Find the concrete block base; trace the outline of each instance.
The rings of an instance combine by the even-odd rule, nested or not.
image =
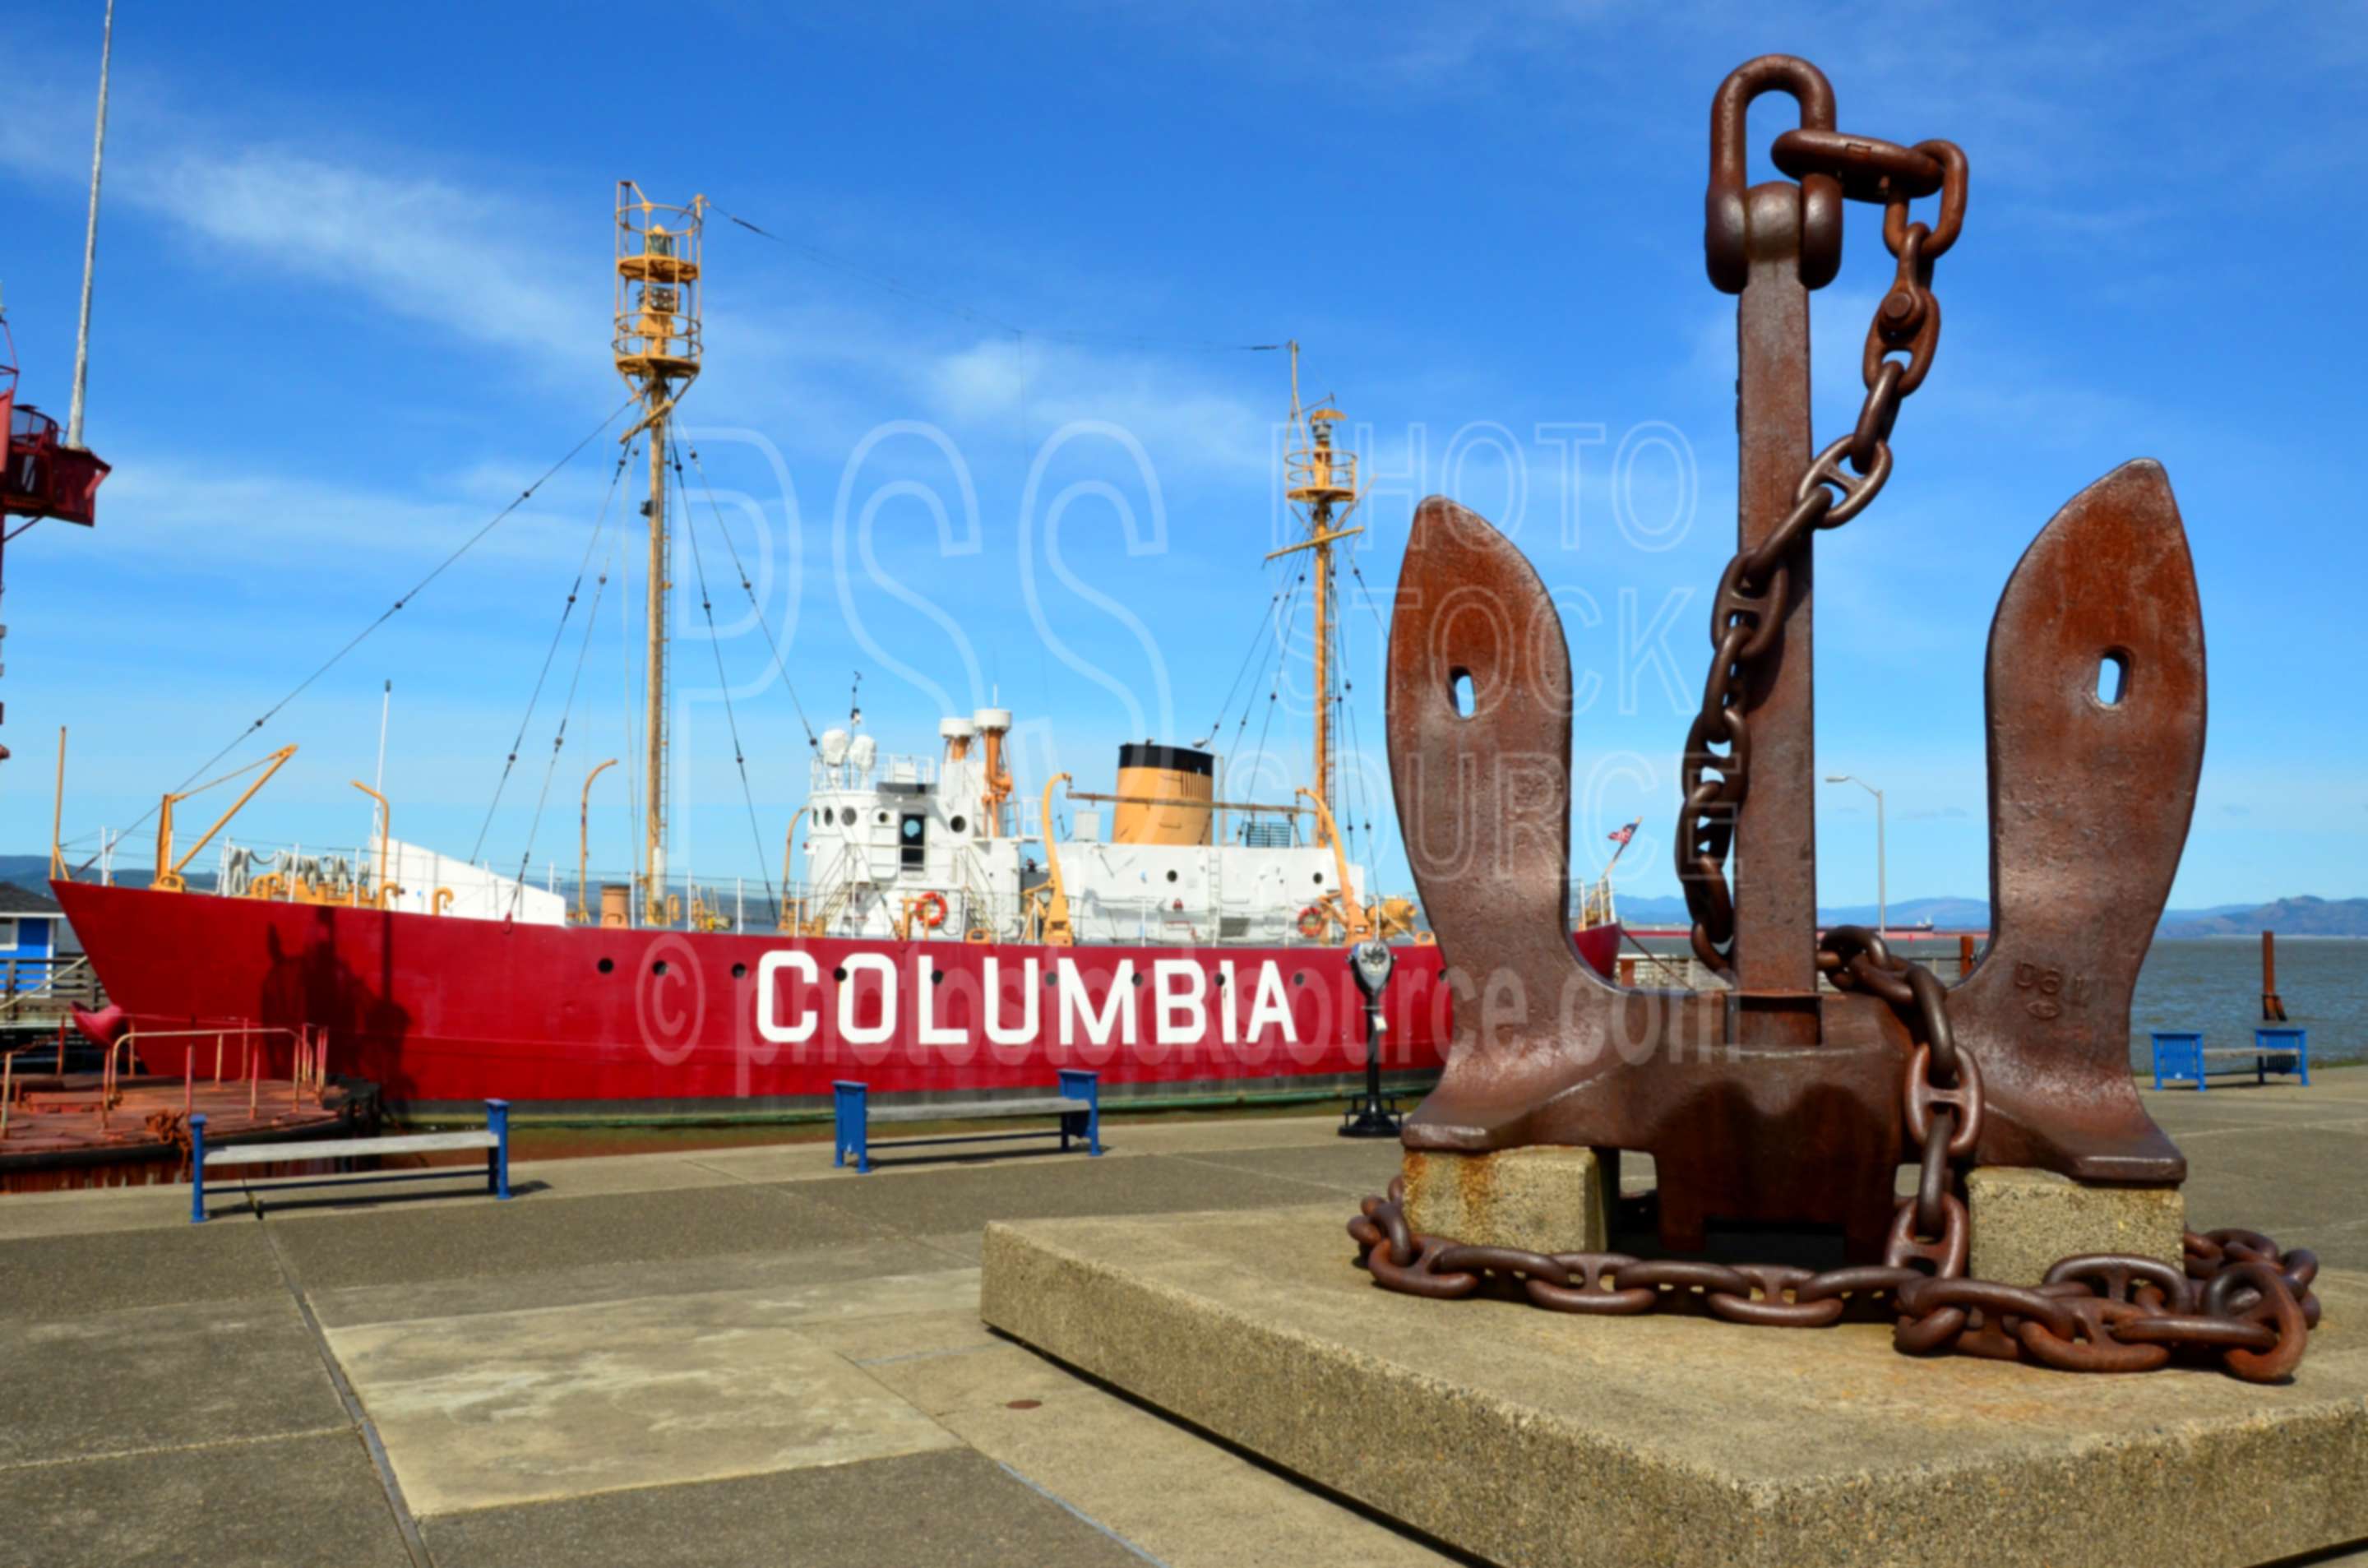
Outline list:
[[[1968,1273],[1975,1278],[2027,1286],[2040,1284],[2047,1268],[2065,1256],[2089,1253],[2135,1254],[2180,1265],[2185,1221],[2184,1195],[2179,1188],[2090,1187],[2048,1170],[1986,1166],[1973,1171],[1965,1181],[1972,1236]]]
[[[1600,1164],[1592,1149],[1539,1145],[1476,1154],[1407,1151],[1404,1160],[1406,1217],[1414,1231],[1472,1244],[1516,1247],[1545,1254],[1606,1250],[1608,1210]]]
[[[2089,1561],[2105,1540],[2116,1558],[2157,1566],[2260,1563],[2368,1539],[2368,1275],[2328,1272],[2317,1282],[2326,1315],[2307,1358],[2288,1385],[2255,1387],[2208,1370],[2090,1377],[1964,1358],[1913,1358],[1896,1354],[1884,1324],[1762,1330],[1684,1315],[1619,1319],[1563,1315],[1500,1301],[1429,1301],[1381,1290],[1354,1265],[1342,1207],[1260,1212],[1003,1221],[985,1230],[982,1313],[989,1325],[1284,1467],[1478,1557],[1501,1564],[2060,1563]]]

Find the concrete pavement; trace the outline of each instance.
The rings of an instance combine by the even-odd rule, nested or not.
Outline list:
[[[1327,1117],[1116,1124],[1105,1158],[1031,1153],[892,1162],[867,1177],[831,1169],[826,1143],[519,1165],[515,1202],[496,1206],[471,1182],[279,1194],[222,1187],[212,1224],[188,1226],[185,1187],[0,1199],[0,1307],[12,1325],[0,1373],[0,1563],[517,1564],[648,1563],[1416,1563],[1451,1561],[1430,1547],[986,1333],[976,1320],[978,1233],[987,1219],[1228,1210],[1254,1227],[1261,1211],[1356,1201],[1395,1171],[1396,1146],[1343,1142]],[[2145,1096],[2192,1158],[2191,1222],[2260,1227],[2342,1267],[2368,1268],[2368,1073],[2329,1072],[2314,1087],[2229,1085]]]

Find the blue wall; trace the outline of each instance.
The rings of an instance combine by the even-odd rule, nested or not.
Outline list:
[[[14,946],[0,945],[0,989],[33,990],[42,984],[53,966],[40,962],[18,963],[10,986],[7,960],[49,960],[53,954],[60,917],[53,916],[18,915],[14,917],[0,915],[0,924],[14,918],[18,942]]]

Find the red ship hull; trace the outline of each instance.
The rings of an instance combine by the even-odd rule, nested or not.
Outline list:
[[[1057,1067],[1096,1068],[1113,1098],[1324,1087],[1364,1067],[1363,1010],[1341,948],[1047,947],[943,939],[904,942],[541,926],[62,882],[54,890],[102,982],[137,1030],[311,1027],[330,1040],[330,1071],[375,1081],[388,1105],[423,1114],[507,1097],[524,1114],[694,1117],[821,1108],[836,1078],[861,1078],[882,1096],[1044,1087]],[[1383,1064],[1393,1075],[1435,1073],[1450,1036],[1452,997],[1435,946],[1406,946],[1387,993]],[[1599,970],[1609,970],[1616,926],[1582,932],[1579,949]]]

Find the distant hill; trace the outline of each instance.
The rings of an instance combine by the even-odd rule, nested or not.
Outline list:
[[[2368,937],[2368,897],[2334,901],[2306,895],[2288,898],[2249,908],[2240,907],[2204,912],[2168,914],[2157,934],[2167,937],[2249,937],[2266,929],[2282,936]]]
[[[49,862],[47,855],[0,855],[0,881],[13,881],[22,886],[46,890],[49,877]]]
[[[1888,904],[1887,918],[1892,928],[1916,926],[1929,920],[1933,926],[1944,930],[1987,929],[1990,916],[1987,900],[1956,896],[1904,899]],[[1877,905],[1868,904],[1820,907],[1817,919],[1823,926],[1851,925],[1873,926],[1878,918]]]
[[[1985,900],[1956,897],[1907,899],[1889,905],[1888,919],[1894,929],[1916,926],[1929,919],[1938,928],[1949,930],[1987,928],[1989,909]],[[1618,898],[1618,913],[1623,925],[1645,926],[1678,926],[1687,925],[1691,918],[1681,897],[1627,896]],[[1821,925],[1875,925],[1877,906],[1871,904],[1821,907],[1816,915]]]

